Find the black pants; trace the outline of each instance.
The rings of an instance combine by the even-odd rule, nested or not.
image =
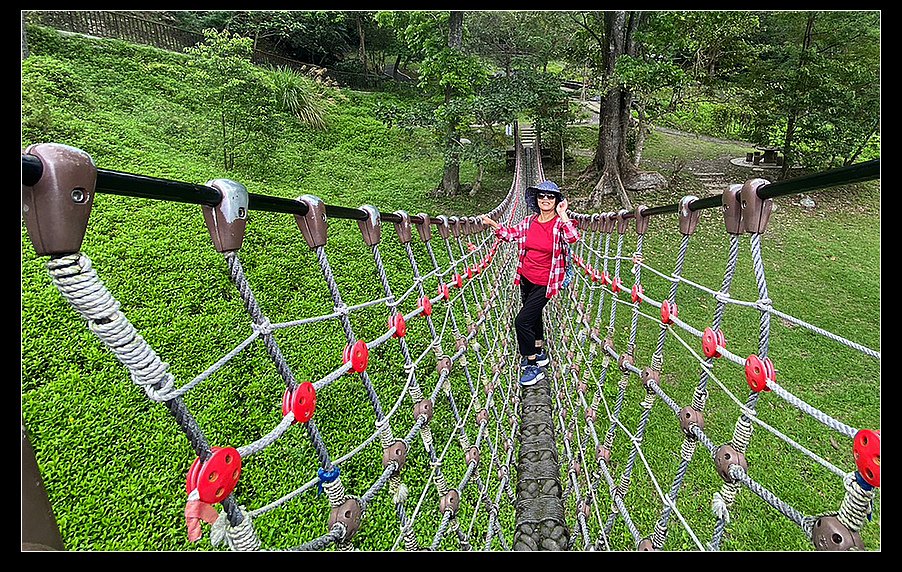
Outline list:
[[[515,320],[515,324],[519,353],[523,356],[528,356],[536,353],[536,339],[544,340],[544,332],[542,314],[544,308],[548,301],[546,297],[547,287],[534,284],[521,275],[520,283],[522,306]]]

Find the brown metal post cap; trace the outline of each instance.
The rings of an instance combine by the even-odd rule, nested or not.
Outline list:
[[[393,462],[397,463],[397,467],[396,471],[400,471],[404,466],[408,449],[407,443],[402,440],[396,440],[388,447],[384,449],[383,456],[383,466],[386,467]]]
[[[458,512],[460,499],[458,491],[454,489],[452,489],[440,498],[440,512],[443,514],[450,510],[453,517]]]
[[[417,229],[421,239],[423,242],[427,242],[431,240],[431,219],[429,215],[425,213],[418,213],[417,216],[421,218],[423,222],[416,223]]]
[[[593,213],[590,218],[589,229],[596,232],[600,232],[601,215],[598,213]]]
[[[757,178],[746,181],[740,191],[740,196],[742,216],[742,222],[745,232],[750,233],[763,233],[766,229],[773,206],[773,199],[762,200],[757,196],[757,188],[770,183],[764,179]]]
[[[216,250],[220,253],[239,250],[243,242],[248,214],[249,195],[245,186],[232,180],[223,179],[207,181],[206,185],[219,191],[222,197],[219,205],[215,207],[206,206],[202,207],[206,225]]]
[[[80,251],[85,234],[95,192],[97,171],[90,156],[79,149],[64,145],[51,143],[30,145],[24,152],[39,158],[43,166],[41,178],[33,187],[22,186],[22,212],[27,231],[37,255],[72,254]]]
[[[642,204],[643,205],[638,205],[635,209],[635,214],[636,226],[637,234],[644,235],[647,231],[650,217],[643,214],[648,208],[646,205]]]
[[[859,533],[851,530],[840,522],[835,516],[823,516],[816,520],[812,529],[812,542],[817,551],[835,551],[864,550],[865,547]]]
[[[693,211],[689,209],[689,205],[694,201],[699,199],[694,196],[684,196],[680,201],[678,210],[680,231],[682,235],[690,235],[694,233],[700,216],[700,210]]]
[[[690,406],[686,406],[680,410],[679,414],[680,424],[682,429],[687,436],[694,437],[691,428],[693,425],[697,426],[701,429],[704,429],[704,421],[702,413]]]
[[[458,216],[454,216],[449,217],[449,221],[451,232],[454,237],[459,237],[461,233],[461,222]]]
[[[744,455],[736,450],[729,444],[725,444],[717,449],[714,459],[718,474],[728,483],[732,483],[736,481],[730,474],[730,467],[736,463],[745,470],[749,469]]]
[[[629,227],[629,221],[624,217],[630,212],[625,209],[623,209],[618,212],[616,216],[617,224],[617,229],[620,234],[626,233]]]
[[[342,523],[345,527],[345,534],[342,540],[346,541],[353,537],[359,528],[362,515],[362,509],[359,501],[355,498],[348,498],[342,504],[332,508],[328,522],[328,528],[331,529],[337,523]]]
[[[436,218],[439,220],[439,224],[437,225],[437,229],[440,235],[444,239],[448,239],[450,231],[450,222],[448,217],[444,215],[440,215]]]
[[[731,234],[741,234],[744,230],[742,222],[742,214],[740,194],[743,185],[735,184],[723,192],[722,199],[722,209],[727,232]]]
[[[328,224],[325,209],[325,205],[321,199],[312,195],[306,194],[296,199],[308,206],[308,211],[306,215],[295,215],[296,222],[303,235],[306,242],[311,249],[325,245],[327,241],[327,232]]]
[[[481,425],[488,421],[488,411],[484,408],[477,413],[476,418],[477,423]]]
[[[371,205],[361,205],[360,210],[364,211],[367,215],[367,219],[358,221],[358,225],[365,243],[369,246],[373,246],[379,244],[381,237],[382,222],[381,221],[381,215],[377,208]]]
[[[648,538],[644,538],[638,543],[637,547],[637,551],[658,551],[654,547],[651,540]]]
[[[426,425],[431,421],[433,414],[433,403],[430,399],[426,398],[414,404],[413,414],[415,420],[419,419],[421,415],[426,415]]]
[[[412,232],[409,214],[403,210],[398,210],[394,213],[401,218],[401,222],[395,223],[396,231],[400,242],[404,245],[412,241]]]

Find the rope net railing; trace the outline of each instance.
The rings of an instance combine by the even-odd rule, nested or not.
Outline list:
[[[837,412],[822,412],[777,382],[781,356],[769,357],[772,315],[879,362],[880,352],[775,309],[768,292],[760,241],[771,209],[756,193],[766,180],[731,186],[722,196],[729,245],[721,288],[708,288],[682,275],[699,214],[688,196],[677,209],[681,241],[672,272],[654,267],[643,253],[650,209],[572,215],[582,233],[573,250],[578,279],[547,306],[548,346],[555,361],[545,381],[521,388],[512,324],[520,303],[512,285],[517,251],[501,242],[475,217],[380,212],[369,204],[353,210],[330,206],[310,194],[293,201],[250,194],[239,182],[218,180],[163,197],[173,186],[96,170],[83,151],[53,144],[32,146],[23,155],[23,213],[36,253],[50,257],[46,267],[56,288],[126,369],[148,399],[167,408],[197,456],[185,462],[185,529],[188,539],[234,550],[354,550],[360,537],[379,550],[718,550],[752,498],[793,523],[816,550],[866,549],[858,532],[870,521],[879,482],[879,430],[848,426]],[[120,189],[122,179],[140,196],[200,203],[212,241],[245,312],[246,333],[239,343],[197,374],[179,380],[159,353],[142,337],[81,248],[94,191]],[[280,321],[257,295],[240,252],[251,208],[292,213],[322,282],[304,284],[305,295],[321,297],[325,306],[321,314]],[[225,431],[202,426],[190,410],[203,407],[203,399],[191,400],[254,349],[264,352],[280,385],[281,408],[266,428],[241,442],[222,442]],[[820,506],[792,506],[785,491],[768,489],[769,471],[750,454],[766,436],[752,435],[755,427],[785,448],[822,468],[841,484],[842,498],[824,498]],[[779,399],[851,443],[841,463],[831,461],[765,420],[759,402]],[[333,262],[327,231],[331,218],[356,219],[368,256],[355,263],[373,272],[366,299],[355,303]],[[507,196],[488,216],[512,224],[527,214],[522,189],[544,179],[537,137],[517,130],[515,176]],[[301,505],[307,518],[323,522],[319,534],[306,533],[289,546],[265,544],[259,527],[281,526],[280,510]],[[252,498],[254,472],[265,472],[273,456],[290,460],[294,479],[277,498]],[[758,314],[757,350],[746,358],[728,348],[730,309]],[[298,363],[287,339],[304,328],[320,328],[322,348],[314,367]],[[747,234],[757,300],[731,298],[743,236]],[[676,302],[682,285],[714,300],[711,318],[683,310]],[[645,441],[657,430],[671,448],[663,452]],[[664,354],[682,357],[680,370],[664,368]],[[350,412],[330,406],[354,395]],[[335,438],[335,432],[354,433],[354,443]],[[705,504],[711,512],[706,520],[695,515]],[[705,408],[716,393],[716,416]],[[386,220],[394,226],[394,237],[383,233]],[[664,383],[668,376],[680,378],[676,388]]]

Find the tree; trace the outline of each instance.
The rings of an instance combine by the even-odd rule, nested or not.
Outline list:
[[[224,170],[231,170],[245,147],[272,136],[271,110],[272,94],[261,76],[263,72],[251,63],[252,40],[227,32],[218,32],[212,28],[204,31],[205,41],[184,51],[192,57],[187,64],[197,67],[204,74],[208,104],[219,112],[219,130]]]
[[[632,205],[626,190],[662,186],[666,185],[666,180],[658,173],[644,173],[638,170],[631,160],[627,147],[627,139],[630,128],[632,100],[632,94],[616,74],[617,62],[623,56],[636,56],[638,48],[636,34],[643,16],[642,12],[610,11],[599,15],[595,13],[580,13],[575,20],[590,37],[595,40],[602,49],[603,76],[601,81],[602,96],[597,149],[592,162],[581,176],[584,180],[591,177],[599,177],[590,196],[590,202],[598,203],[604,195],[617,194],[624,209],[632,210]]]
[[[880,13],[871,11],[827,12],[775,12],[762,14],[763,25],[757,38],[757,57],[750,62],[743,87],[745,96],[755,107],[755,132],[759,142],[779,146],[784,156],[783,178],[791,166],[800,164],[810,167],[831,167],[834,163],[849,164],[871,146],[876,146],[880,116]]]
[[[460,192],[461,130],[466,128],[468,118],[472,117],[470,106],[476,92],[487,80],[487,70],[478,58],[463,51],[464,13],[459,11],[443,12],[405,12],[402,17],[394,13],[377,13],[377,20],[384,25],[395,25],[398,36],[403,39],[409,53],[421,54],[419,86],[435,103],[433,128],[437,136],[441,138],[445,154],[445,161],[442,180],[435,192],[447,195],[456,195]]]

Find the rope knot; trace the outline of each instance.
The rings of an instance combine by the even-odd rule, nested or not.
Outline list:
[[[765,311],[772,308],[772,301],[768,298],[763,298],[755,301],[755,307],[760,310]]]
[[[253,323],[251,326],[254,331],[261,335],[268,335],[272,333],[273,329],[272,325],[269,319],[265,317],[258,323]]]

